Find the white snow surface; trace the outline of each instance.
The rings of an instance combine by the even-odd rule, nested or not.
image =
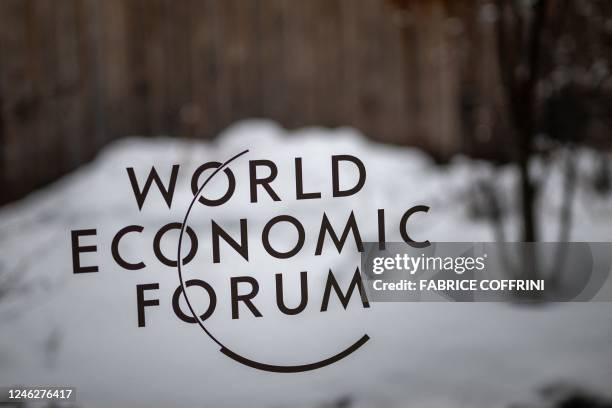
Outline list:
[[[609,394],[612,375],[612,305],[608,303],[559,304],[531,307],[497,303],[373,303],[367,310],[354,298],[345,312],[336,300],[326,313],[319,312],[324,279],[329,268],[346,284],[360,261],[353,243],[340,254],[327,244],[322,257],[313,254],[323,211],[340,228],[353,210],[365,239],[377,240],[376,209],[386,209],[387,241],[399,241],[398,221],[405,210],[418,203],[431,206],[429,213],[412,217],[409,229],[414,238],[435,241],[493,241],[494,233],[488,222],[471,217],[468,204],[477,180],[492,179],[511,209],[517,174],[511,166],[496,168],[485,162],[460,157],[441,167],[417,149],[373,143],[351,128],[307,128],[289,132],[270,121],[252,120],[236,123],[210,142],[164,138],[127,138],[108,145],[95,160],[55,183],[0,210],[0,277],[17,276],[17,289],[0,301],[0,385],[69,385],[77,388],[77,405],[88,407],[319,407],[347,396],[355,407],[505,407],[512,403],[532,400],[539,387],[562,380]],[[207,161],[223,161],[246,148],[251,150],[230,166],[237,180],[236,193],[226,205],[208,208],[196,203],[189,221],[198,234],[199,251],[188,274],[210,282],[218,292],[217,309],[206,325],[230,347],[264,363],[301,364],[335,353],[367,332],[372,339],[345,360],[315,371],[295,374],[276,374],[245,367],[224,356],[198,326],[181,322],[172,312],[171,297],[179,282],[176,269],[161,264],[153,255],[152,244],[155,233],[168,222],[181,222],[192,196],[190,184],[194,169]],[[574,209],[573,241],[610,241],[612,230],[612,203],[579,184]],[[306,244],[296,257],[273,261],[262,249],[260,233],[266,221],[282,213],[297,217],[306,229]],[[364,188],[353,197],[331,198],[331,155],[352,154],[364,161],[368,176]],[[141,184],[153,165],[165,181],[173,164],[181,165],[171,210],[153,185],[141,212],[135,202],[125,167],[133,167]],[[210,218],[237,237],[239,219],[248,219],[250,263],[222,245],[222,263],[212,265],[210,246]],[[230,319],[228,276],[254,275],[262,287],[255,302],[265,317],[255,319],[244,307],[238,320]],[[547,240],[555,241],[562,182],[562,165],[553,165],[540,201],[541,225]],[[258,203],[249,203],[248,160],[272,159],[280,170],[273,184],[282,201],[274,202],[260,189]],[[273,274],[283,272],[289,305],[297,303],[298,272],[308,271],[310,295],[307,310],[296,316],[284,316],[275,307]],[[82,244],[97,244],[98,253],[82,255],[82,264],[99,264],[99,273],[73,275],[70,230],[97,228],[97,237],[82,237]],[[129,261],[144,260],[145,270],[124,271],[111,258],[111,241],[118,229],[131,224],[143,225],[143,234],[128,234],[119,247]],[[136,284],[159,283],[160,290],[145,293],[146,298],[160,298],[160,306],[146,308],[146,327],[137,327]],[[295,201],[294,157],[303,157],[305,191],[321,191],[322,199]],[[295,231],[279,226],[272,235],[278,248],[288,249],[295,240]],[[205,189],[207,197],[218,197],[226,190],[226,177],[219,173]],[[591,172],[595,152],[581,151],[578,156],[583,175]],[[162,243],[163,252],[174,258],[178,233],[172,231]],[[515,234],[516,215],[510,214],[506,220],[511,234]]]

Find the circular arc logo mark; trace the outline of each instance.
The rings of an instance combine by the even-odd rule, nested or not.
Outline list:
[[[256,361],[243,356],[229,349],[214,336],[204,325],[192,306],[187,293],[185,282],[183,278],[181,266],[182,262],[181,251],[182,241],[189,216],[194,204],[201,195],[204,188],[213,177],[235,160],[249,152],[248,149],[235,155],[223,163],[207,178],[194,196],[189,206],[182,222],[178,243],[177,256],[177,268],[180,282],[185,299],[191,314],[200,327],[207,335],[212,340],[220,347],[220,351],[227,356],[237,362],[250,367],[270,372],[291,373],[308,371],[318,369],[334,363],[346,357],[358,349],[369,340],[369,336],[365,334],[359,339],[351,345],[340,352],[327,358],[311,363],[300,365],[278,365],[268,364]]]

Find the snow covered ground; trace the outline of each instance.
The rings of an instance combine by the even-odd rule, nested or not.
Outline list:
[[[354,130],[311,128],[289,132],[268,121],[243,121],[231,127],[212,142],[133,138],[121,140],[105,148],[94,161],[46,188],[0,210],[0,282],[10,276],[15,289],[0,300],[0,385],[68,385],[76,387],[79,406],[317,407],[347,398],[354,407],[505,407],[514,402],[531,401],[538,388],[562,380],[608,394],[612,372],[612,307],[611,303],[570,304],[529,307],[495,303],[462,304],[444,303],[375,303],[365,311],[354,298],[346,312],[335,303],[328,313],[319,312],[324,279],[330,267],[346,283],[360,259],[353,244],[339,256],[327,245],[322,257],[313,255],[323,210],[338,228],[353,210],[365,239],[376,240],[376,209],[386,209],[387,241],[399,241],[398,221],[404,211],[417,203],[431,206],[429,214],[411,218],[410,233],[417,239],[436,241],[493,241],[492,226],[470,216],[470,199],[477,180],[493,180],[511,209],[516,175],[511,167],[496,170],[489,164],[458,157],[446,166],[438,166],[418,150],[372,143]],[[179,282],[175,268],[167,267],[154,258],[152,244],[155,233],[166,223],[181,221],[192,196],[190,186],[192,171],[205,161],[223,161],[246,148],[251,152],[230,167],[236,176],[236,194],[225,206],[209,208],[197,205],[189,221],[200,237],[197,261],[189,272],[219,288],[217,309],[206,325],[228,345],[264,362],[301,364],[336,352],[366,332],[372,339],[348,358],[323,369],[299,374],[275,374],[244,367],[224,356],[199,327],[181,322],[172,312],[171,297]],[[612,198],[597,196],[581,184],[577,193],[572,241],[612,241]],[[279,214],[292,214],[306,226],[306,245],[296,257],[278,262],[264,254],[259,236],[266,221]],[[364,161],[368,173],[365,188],[353,197],[331,198],[330,157],[334,154],[352,154]],[[166,181],[173,163],[181,166],[171,210],[154,187],[141,212],[136,205],[125,168],[132,167],[141,181],[153,165]],[[256,302],[265,318],[257,319],[244,312],[240,320],[231,320],[226,276],[255,275],[263,286]],[[250,263],[223,247],[221,265],[211,265],[209,222],[211,218],[236,235],[239,218],[248,218]],[[279,175],[274,185],[282,201],[248,202],[247,161],[264,158],[278,163]],[[274,273],[284,272],[289,304],[297,288],[299,271],[308,271],[310,295],[307,310],[296,316],[284,316],[274,307]],[[100,273],[73,275],[70,230],[97,228],[98,254],[83,254],[83,263],[99,264]],[[553,165],[543,194],[541,226],[548,241],[556,236],[562,167]],[[144,233],[126,238],[119,247],[127,260],[144,260],[147,268],[137,271],[122,270],[110,257],[113,234],[130,223],[144,226]],[[159,297],[161,306],[146,308],[146,328],[137,327],[136,284],[159,282],[160,289],[145,296]],[[293,159],[303,157],[305,190],[321,190],[321,200],[295,201]],[[272,237],[280,246],[295,239],[293,230],[278,227]],[[594,153],[583,150],[578,156],[583,174],[591,173]],[[215,177],[206,191],[210,198],[225,191],[225,177]],[[166,254],[174,254],[178,234],[169,233],[161,245]],[[508,214],[508,227],[515,225],[515,214]]]

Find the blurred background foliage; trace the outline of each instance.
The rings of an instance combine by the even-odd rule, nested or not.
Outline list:
[[[609,60],[612,55],[612,3],[602,0],[390,0],[382,1],[324,0],[226,0],[1,0],[0,11],[0,203],[20,197],[90,159],[109,140],[128,135],[166,135],[209,139],[236,120],[252,117],[272,118],[288,128],[307,126],[353,126],[377,141],[420,147],[441,161],[461,153],[498,162],[516,161],[526,173],[528,158],[566,144],[584,144],[607,149],[612,91]],[[534,187],[525,176],[524,200],[532,201]]]

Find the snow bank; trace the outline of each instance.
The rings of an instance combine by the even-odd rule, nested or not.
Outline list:
[[[93,162],[20,201],[0,209],[0,276],[18,276],[18,291],[0,303],[0,384],[69,385],[77,387],[78,403],[84,406],[195,406],[312,407],[348,396],[357,407],[493,407],[528,398],[535,388],[562,379],[606,392],[612,370],[612,323],[609,304],[574,304],[529,308],[498,304],[373,304],[370,310],[355,309],[323,315],[314,308],[294,320],[276,314],[262,321],[247,319],[239,324],[220,318],[209,323],[234,346],[250,351],[256,358],[301,359],[329,352],[326,345],[347,343],[355,333],[367,332],[373,339],[348,359],[318,371],[294,375],[271,374],[246,368],[223,356],[199,328],[181,322],[171,313],[170,298],[179,281],[174,269],[160,264],[152,257],[151,238],[162,225],[180,220],[192,196],[189,188],[192,171],[205,161],[223,161],[244,149],[250,149],[248,158],[269,159],[279,164],[278,192],[286,201],[250,204],[246,198],[246,160],[232,167],[238,177],[236,199],[219,208],[199,210],[193,223],[211,217],[234,228],[239,218],[246,217],[254,228],[281,213],[295,214],[309,228],[319,223],[322,211],[341,222],[354,210],[367,239],[376,233],[376,209],[385,207],[388,220],[397,219],[410,205],[431,205],[430,213],[411,224],[414,236],[433,241],[493,241],[493,233],[487,221],[470,217],[470,203],[477,180],[492,180],[510,209],[517,173],[509,166],[497,170],[489,164],[459,157],[446,166],[438,166],[417,149],[374,144],[352,129],[308,128],[290,132],[269,121],[243,121],[227,129],[212,143],[165,138],[128,138],[109,145]],[[612,223],[610,202],[580,187],[575,205],[577,224],[572,232],[574,240],[609,241]],[[363,160],[369,173],[365,189],[352,199],[330,198],[329,162],[331,154],[352,154]],[[171,211],[154,189],[141,212],[137,209],[125,168],[134,167],[140,181],[154,164],[165,180],[173,163],[182,166]],[[99,274],[73,276],[70,243],[70,229],[98,228],[99,255],[87,259],[100,265]],[[293,260],[277,264],[294,272],[306,268],[316,276],[331,267],[351,273],[358,255],[314,257],[306,250]],[[143,259],[148,267],[140,271],[123,271],[110,258],[110,241],[119,228],[133,223],[145,226],[141,239],[127,240],[122,249],[127,259]],[[555,165],[548,175],[541,206],[546,237],[554,240],[562,181],[560,165]],[[136,284],[159,281],[160,307],[147,310],[147,328],[136,327]],[[323,198],[314,205],[293,200],[292,162],[297,155],[304,158],[306,189],[321,188]],[[268,273],[271,263],[254,248],[252,267]],[[593,152],[583,151],[578,155],[582,170],[591,171]],[[225,191],[225,179],[218,179],[207,189],[212,197]],[[240,259],[228,259],[225,268],[245,268]],[[162,247],[169,252],[175,247],[176,234]],[[389,230],[387,240],[400,240],[398,229]],[[211,243],[204,237],[200,246],[206,248]],[[508,213],[509,226],[517,215]]]

